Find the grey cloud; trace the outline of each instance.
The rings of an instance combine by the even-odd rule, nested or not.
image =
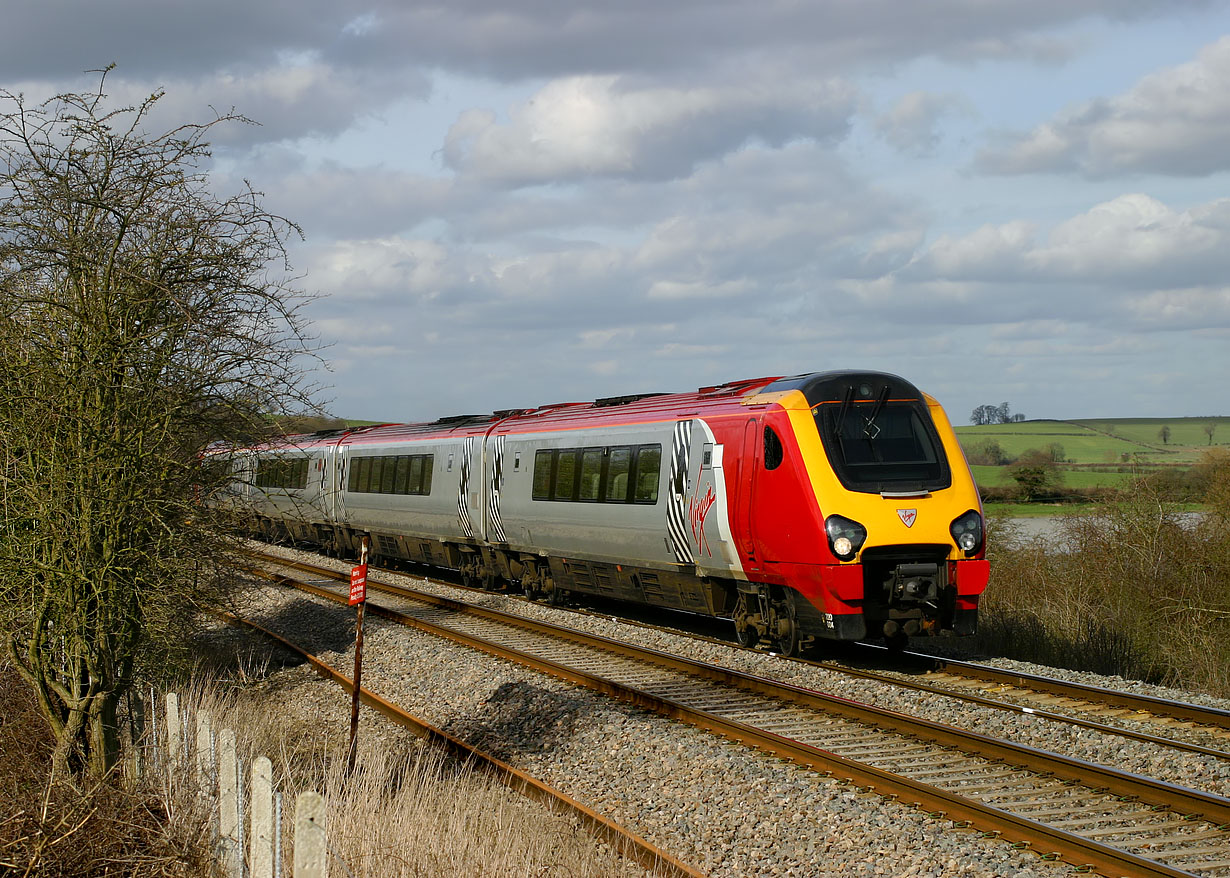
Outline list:
[[[754,49],[773,59],[794,52],[804,52],[814,68],[833,70],[863,61],[916,57],[920,52],[978,57],[1029,50],[1030,34],[1094,15],[1126,19],[1205,5],[1201,0],[1051,0],[1009,5],[950,0],[926,4],[874,0],[858,3],[747,3],[742,0],[681,0],[667,4],[655,2],[508,2],[504,0],[413,2],[378,0],[367,3],[275,0],[257,3],[234,0],[173,6],[153,0],[121,0],[107,4],[55,1],[9,5],[0,37],[0,78],[60,78],[114,61],[144,78],[200,74],[237,65],[267,66],[274,57],[311,52],[339,69],[433,67],[500,79],[606,72],[679,70],[714,63]]]
[[[227,0],[205,3],[166,3],[159,0],[121,0],[105,3],[50,0],[46,2],[6,4],[0,37],[0,79],[31,78],[61,80],[113,62],[133,76],[156,79],[168,76],[195,76],[237,65],[265,66],[279,53],[315,50],[343,38],[342,27],[358,10],[347,12],[345,4],[319,0],[270,0],[266,2]]]
[[[999,134],[999,143],[980,152],[976,166],[989,173],[1018,174],[1042,172],[1076,172],[1095,179],[1130,173],[1153,173],[1180,176],[1202,176],[1230,169],[1230,78],[1230,37],[1223,37],[1200,52],[1196,60],[1143,77],[1132,89],[1118,96],[1090,101],[1071,108],[1027,134]]]
[[[429,64],[500,79],[546,77],[574,74],[692,69],[730,59],[755,48],[766,60],[794,54],[814,69],[833,70],[864,62],[911,58],[923,52],[966,58],[1016,56],[1038,57],[1035,32],[1096,15],[1127,19],[1204,5],[1203,0],[1117,2],[1113,0],[1046,0],[1025,4],[988,4],[954,0],[925,4],[901,3],[896,0],[866,0],[860,3],[747,3],[742,0],[681,0],[667,4],[638,0],[622,3],[586,2],[568,3],[483,1],[383,5],[375,13],[378,24],[347,48],[352,53],[388,57],[409,53]]]
[[[957,95],[928,93],[923,91],[915,91],[903,96],[887,111],[875,117],[875,127],[885,140],[900,151],[912,155],[923,156],[931,154],[940,143],[939,124],[945,117],[956,114],[970,116],[973,111],[967,99]]]

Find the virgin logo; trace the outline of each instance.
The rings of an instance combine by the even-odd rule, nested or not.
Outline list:
[[[907,528],[912,527],[917,517],[917,509],[898,509],[897,513],[900,519]]]

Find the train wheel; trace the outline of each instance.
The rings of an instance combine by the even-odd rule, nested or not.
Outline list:
[[[556,586],[553,576],[547,574],[542,577],[542,585],[540,592],[544,597],[546,603],[553,606],[561,606],[564,602],[564,592]]]
[[[799,655],[800,645],[800,635],[798,625],[794,618],[784,618],[779,620],[778,625],[779,633],[774,639],[774,645],[777,651],[783,655],[793,657]]]
[[[537,569],[531,564],[526,564],[523,569],[520,581],[522,590],[527,599],[533,601],[537,600],[539,584],[537,573]]]
[[[901,630],[891,635],[886,635],[884,639],[886,647],[891,653],[898,654],[902,653],[908,646],[909,638],[907,634]]]
[[[754,647],[760,638],[759,630],[748,622],[749,614],[746,597],[743,593],[739,593],[734,611],[732,615],[734,620],[736,641],[739,646],[746,648]]]
[[[773,641],[774,646],[780,654],[791,657],[797,656],[800,651],[800,632],[792,594],[787,594],[779,609],[780,614],[774,621],[773,627],[775,634]]]
[[[736,641],[739,646],[746,648],[752,648],[759,642],[759,633],[753,626],[747,626],[740,628],[736,622],[735,631]]]

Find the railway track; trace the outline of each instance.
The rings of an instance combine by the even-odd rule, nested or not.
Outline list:
[[[1103,734],[1116,734],[1135,740],[1230,761],[1230,711],[1216,708],[1001,669],[972,662],[944,659],[918,652],[891,654],[883,647],[862,643],[855,645],[871,659],[861,664],[807,658],[781,659],[808,664],[833,673],[939,695],[1011,713],[1027,713],[1046,720],[1065,723]],[[709,636],[680,628],[621,618],[628,625],[672,634],[735,648],[733,640]],[[613,616],[588,608],[558,608],[566,611],[607,619]],[[894,664],[908,663],[908,670],[872,669],[868,665],[885,662],[886,658]],[[490,590],[449,581],[449,587],[484,595]]]
[[[1109,875],[1230,875],[1230,800],[854,702],[535,621],[371,581],[368,586],[390,595],[369,611],[512,660],[662,714],[678,718],[825,773],[859,784],[1036,850]],[[293,583],[324,598],[343,601],[335,570],[269,558],[314,580]]]

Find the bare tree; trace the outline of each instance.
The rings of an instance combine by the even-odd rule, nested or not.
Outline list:
[[[144,130],[160,92],[134,107],[109,107],[102,70],[97,91],[60,95],[33,106],[9,91],[0,96],[0,317],[0,602],[6,649],[34,691],[56,738],[55,771],[103,774],[117,758],[116,706],[142,666],[173,640],[165,633],[194,616],[206,582],[202,566],[221,539],[200,499],[215,477],[201,464],[203,449],[212,441],[242,441],[268,430],[270,412],[304,408],[308,396],[299,377],[312,349],[299,312],[306,299],[289,275],[284,244],[298,227],[265,210],[253,189],[221,198],[207,185],[208,134],[213,125],[244,120],[231,115],[149,136]]]
[[[1216,422],[1208,422],[1202,427],[1203,431],[1206,435],[1208,440],[1207,444],[1211,446],[1216,427]]]
[[[1171,431],[1169,425],[1164,425],[1158,430],[1158,435],[1162,440],[1164,445],[1168,444],[1169,439],[1171,435]]]

